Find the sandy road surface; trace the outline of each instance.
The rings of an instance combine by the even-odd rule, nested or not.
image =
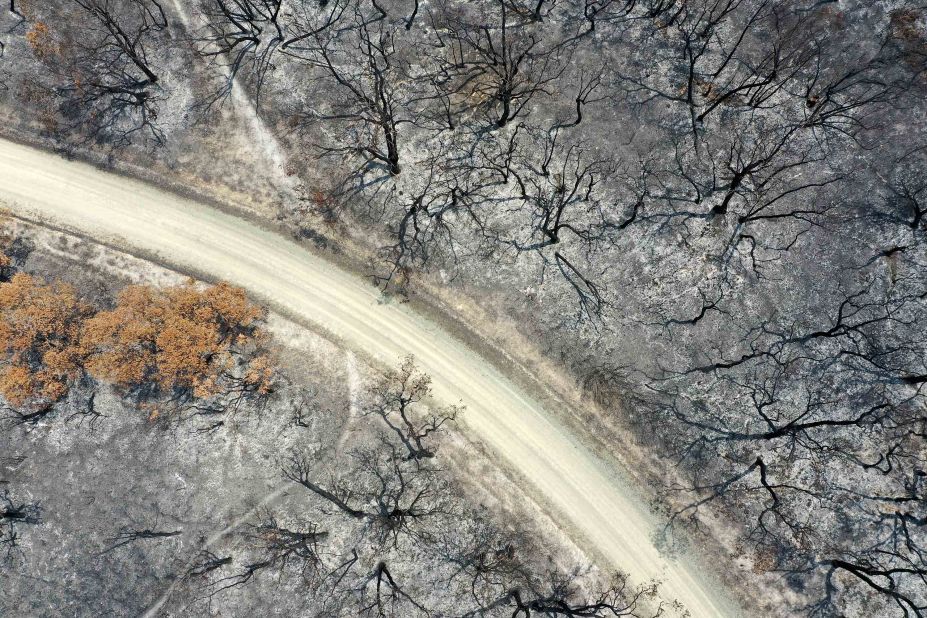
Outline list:
[[[413,353],[422,369],[433,377],[434,396],[450,403],[462,402],[466,407],[464,427],[532,485],[532,492],[578,541],[640,582],[653,578],[663,580],[663,595],[680,600],[693,615],[711,618],[737,614],[733,606],[687,561],[669,562],[650,541],[656,524],[627,485],[568,431],[566,427],[466,345],[402,304],[384,302],[375,288],[357,276],[344,272],[286,239],[246,221],[151,186],[0,139],[0,203],[18,215],[81,233],[184,270],[228,280],[245,288],[253,297],[332,335],[344,345],[380,364],[394,364],[401,355]]]

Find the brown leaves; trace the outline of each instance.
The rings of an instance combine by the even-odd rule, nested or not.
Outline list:
[[[60,54],[60,47],[55,40],[47,25],[43,22],[39,21],[26,33],[26,39],[32,50],[34,55],[40,60],[44,60]]]
[[[72,286],[57,282],[48,285],[25,274],[17,274],[7,283],[0,284],[0,354],[5,362],[0,374],[0,393],[12,405],[18,407],[26,405],[38,407],[47,406],[61,398],[82,371],[79,340],[81,323],[91,312],[90,307],[79,300]]]
[[[94,314],[90,307],[79,300],[73,287],[59,282],[49,284],[20,273],[9,282],[0,284],[0,356],[5,362],[0,374],[0,394],[12,405],[46,407],[61,399],[83,372],[125,390],[144,390],[148,395],[204,399],[234,390],[266,395],[271,389],[275,371],[268,355],[257,352],[264,339],[258,326],[265,313],[247,300],[243,290],[225,283],[201,289],[192,283],[161,289],[143,285],[129,286],[120,293],[115,308]]]
[[[162,392],[188,391],[198,398],[207,398],[221,393],[237,364],[237,358],[247,348],[258,342],[261,335],[257,324],[264,314],[260,308],[248,302],[242,289],[223,283],[202,290],[190,284],[160,290],[147,286],[130,286],[120,294],[117,305],[112,311],[103,311],[87,321],[82,341],[88,352],[86,366],[92,374],[125,389],[138,388],[150,382]]]
[[[244,380],[246,385],[255,389],[259,394],[264,395],[269,394],[272,388],[275,373],[275,369],[273,363],[265,353],[256,357],[250,361],[247,371],[244,376]]]

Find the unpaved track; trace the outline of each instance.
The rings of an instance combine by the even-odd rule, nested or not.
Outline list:
[[[247,290],[255,298],[327,332],[349,348],[378,363],[393,366],[401,355],[413,353],[420,367],[432,377],[435,397],[450,403],[462,402],[468,408],[463,417],[465,427],[533,486],[529,488],[582,546],[593,549],[614,566],[631,574],[634,581],[663,580],[663,596],[678,599],[695,616],[712,618],[737,614],[732,604],[708,583],[693,563],[667,561],[651,541],[657,525],[629,487],[586,447],[579,443],[564,425],[465,344],[402,304],[385,302],[376,289],[362,279],[337,268],[285,238],[246,221],[145,184],[0,139],[0,203],[18,215],[86,235],[180,269],[234,282]]]

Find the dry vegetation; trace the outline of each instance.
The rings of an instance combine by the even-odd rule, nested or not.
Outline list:
[[[4,366],[0,375],[0,392],[11,405],[18,407],[46,407],[60,400],[78,377],[82,369],[80,334],[82,323],[91,313],[90,306],[79,300],[73,287],[59,282],[46,284],[26,274],[17,274],[8,282],[0,283],[0,342],[4,355]]]
[[[126,393],[153,404],[180,406],[194,401],[233,396],[237,402],[250,395],[265,396],[271,391],[274,376],[272,364],[262,345],[262,309],[250,303],[241,289],[224,283],[204,288],[192,284],[162,289],[146,285],[130,286],[121,292],[112,310],[95,311],[89,304],[80,300],[73,286],[58,281],[47,283],[28,274],[18,273],[9,281],[0,283],[0,344],[4,361],[0,379],[0,393],[9,404],[30,417],[47,410],[65,396],[73,384],[88,378],[111,384]]]

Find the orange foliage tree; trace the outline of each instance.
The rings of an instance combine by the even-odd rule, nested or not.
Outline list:
[[[162,398],[179,403],[228,395],[232,398],[219,400],[219,405],[241,402],[246,396],[269,394],[274,377],[274,365],[262,350],[265,338],[260,328],[264,310],[248,301],[243,290],[226,283],[204,288],[189,284],[161,289],[145,285],[130,286],[121,291],[114,309],[95,313],[88,304],[81,302],[72,286],[58,282],[48,283],[25,274],[17,274],[8,282],[0,283],[0,394],[12,407],[45,410],[62,398],[77,379],[88,375],[146,398]]]
[[[66,395],[70,386],[82,373],[82,354],[80,346],[81,323],[91,312],[91,307],[79,300],[73,287],[59,282],[49,284],[25,274],[15,274],[10,281],[0,285],[0,356],[4,360],[0,369],[0,393],[9,404],[18,407],[46,408]]]
[[[270,392],[272,369],[266,356],[253,353],[263,339],[258,323],[264,316],[262,309],[250,303],[241,289],[225,283],[201,289],[191,284],[160,289],[149,286],[130,286],[122,291],[113,310],[100,312],[85,323],[81,340],[87,354],[85,365],[92,375],[124,389],[146,394],[164,395],[181,401],[190,397],[204,399],[230,392]]]

